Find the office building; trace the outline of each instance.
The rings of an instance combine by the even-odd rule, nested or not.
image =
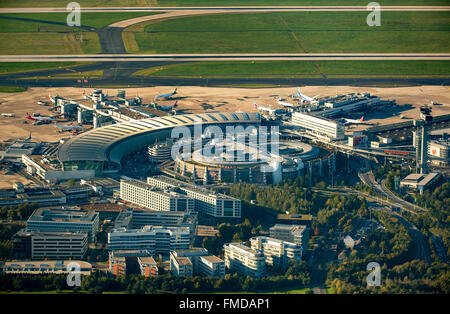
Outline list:
[[[299,112],[293,112],[292,115],[292,124],[300,127],[305,129],[310,134],[323,139],[330,140],[337,140],[344,139],[345,135],[345,129],[344,124],[325,118],[315,116],[310,114]]]
[[[282,240],[261,236],[257,237],[250,238],[251,248],[257,251],[261,251],[266,258],[266,264],[273,266],[287,267],[290,260],[301,260],[302,254],[302,247],[294,243],[288,242]]]
[[[193,241],[196,232],[197,222],[197,213],[189,210],[180,212],[173,212],[150,210],[127,209],[121,212],[115,220],[115,228],[140,229],[147,225],[167,227],[184,227],[189,228],[191,235],[191,240]]]
[[[156,188],[153,186],[137,180],[121,180],[120,185],[120,198],[131,203],[151,209],[161,211],[179,211],[194,210],[194,200],[188,196],[181,194],[174,190],[162,189]]]
[[[200,256],[199,258],[198,267],[198,271],[197,271],[199,275],[213,277],[218,277],[223,278],[225,275],[225,262],[221,259],[213,255],[209,255],[205,256]]]
[[[88,240],[91,242],[95,242],[99,226],[99,214],[93,211],[73,210],[68,210],[56,208],[39,208],[33,212],[27,222],[27,230],[31,231],[50,232],[71,232],[75,233],[80,232],[88,232]]]
[[[140,269],[141,275],[147,277],[157,277],[158,275],[158,269],[157,264],[153,258],[154,257],[148,256],[146,257],[137,257],[137,259]]]
[[[173,275],[182,277],[186,277],[193,276],[193,265],[189,258],[185,257],[177,256],[171,252],[170,255],[170,270]]]
[[[109,265],[109,270],[113,275],[118,276],[125,276],[126,274],[126,257],[124,256],[116,256],[113,251],[109,253],[109,261],[108,259]]]
[[[170,251],[189,248],[190,242],[190,232],[189,228],[181,227],[144,226],[142,229],[133,229],[117,228],[108,233],[108,246],[110,250],[148,250],[150,255],[152,256],[156,254],[169,254]]]
[[[191,184],[165,176],[156,176],[147,178],[147,183],[153,186],[161,189],[172,188],[177,188],[180,193],[184,193],[186,196],[195,200],[195,211],[200,213],[219,218],[226,217],[233,218],[237,218],[241,217],[241,200],[222,194]]]
[[[75,270],[74,264],[80,267],[78,271],[79,271],[81,275],[90,275],[92,271],[92,265],[88,262],[76,260],[70,260],[48,261],[44,260],[42,261],[19,261],[5,262],[2,268],[4,273],[9,274],[28,274],[35,275],[58,274],[66,274]]]
[[[270,238],[278,239],[296,244],[302,247],[303,251],[307,248],[309,239],[309,230],[306,226],[302,225],[293,225],[281,224],[277,224],[269,229],[270,234]]]
[[[36,232],[31,234],[31,256],[33,260],[53,260],[76,259],[84,259],[88,248],[87,232],[68,233],[56,232]]]
[[[265,256],[259,251],[254,250],[240,243],[229,243],[224,245],[225,255],[225,265],[230,271],[237,272],[243,275],[257,278],[261,278],[265,273]]]

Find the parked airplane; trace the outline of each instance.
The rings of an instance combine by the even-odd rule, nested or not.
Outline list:
[[[316,100],[316,98],[320,95],[313,96],[315,97],[309,97],[301,93],[299,88],[297,88],[297,96],[303,100],[310,103]]]
[[[81,130],[82,128],[82,126],[76,125],[67,125],[69,126],[62,125],[58,125],[56,121],[54,125],[54,126],[62,130]]]
[[[257,105],[255,101],[254,106],[254,107],[258,110],[262,111],[267,112],[270,114],[276,113],[275,112],[279,109],[275,109],[259,106]]]
[[[48,102],[39,100],[37,103],[39,105],[47,106],[48,104]]]
[[[0,114],[4,117],[15,117],[15,115],[13,114],[5,113]]]
[[[354,119],[348,119],[344,118],[343,120],[345,125],[350,124],[363,124],[364,122],[364,117],[362,117],[358,120]]]
[[[178,107],[177,101],[174,101],[176,102],[172,105],[162,106],[158,106],[158,109],[161,110],[165,111],[169,111],[176,108],[177,107]]]
[[[175,89],[172,93],[164,94],[157,95],[155,98],[155,100],[160,99],[170,99],[173,95],[177,94],[177,88],[175,88]]]
[[[61,116],[63,116],[63,114],[55,116],[47,117],[35,116],[31,116],[28,112],[25,118],[34,121],[38,124],[44,123],[42,124],[47,124],[52,122],[54,118]]]
[[[283,106],[286,107],[295,108],[295,105],[293,104],[281,101],[282,100],[278,97],[276,97],[276,98],[278,104]]]

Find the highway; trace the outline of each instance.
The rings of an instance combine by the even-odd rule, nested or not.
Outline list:
[[[257,54],[247,53],[245,54],[97,54],[75,55],[0,55],[0,62],[41,62],[94,61],[98,62],[117,61],[131,61],[135,62],[150,61],[180,62],[199,61],[251,61],[255,60],[264,61],[297,60],[309,61],[332,60],[450,60],[450,53],[272,53],[261,53]]]

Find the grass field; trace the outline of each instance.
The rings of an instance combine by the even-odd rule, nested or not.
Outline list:
[[[194,62],[154,67],[135,72],[133,76],[188,77],[290,77],[322,77],[315,64],[308,61],[242,61],[240,62]],[[391,77],[400,76],[416,76],[425,77],[448,76],[450,72],[450,61],[321,61],[316,63],[320,69],[327,77],[340,76],[387,76]]]
[[[4,86],[0,86],[0,93],[12,93],[23,92],[27,90],[27,88],[23,87],[18,87]]]
[[[74,66],[85,65],[90,64],[87,62],[0,62],[0,74],[13,73],[32,71],[39,70],[48,70],[69,67]]]
[[[107,1],[101,0],[78,0],[81,6],[87,7],[110,6],[137,6],[141,7],[156,6],[255,6],[276,5],[280,6],[287,5],[362,5],[364,6],[370,3],[365,0],[111,0]],[[19,2],[12,0],[1,0],[1,7],[64,7],[69,3],[64,0],[42,0],[38,1],[32,0],[24,0]],[[448,5],[448,1],[442,0],[385,0],[381,5]]]
[[[256,53],[273,52],[302,52],[321,53],[334,52],[338,53],[361,52],[450,52],[450,12],[383,12],[381,21],[382,27],[369,27],[366,23],[367,12],[289,12],[281,13],[230,14],[185,17],[146,25],[143,31],[134,33],[136,44],[125,46],[130,53],[229,53],[252,52]],[[128,38],[125,44],[134,42]]]
[[[88,27],[89,30],[83,30],[83,43],[76,39],[80,36],[80,28],[76,27],[70,27],[66,25],[67,14],[63,13],[43,13],[41,14],[0,14],[0,40],[2,44],[0,47],[0,54],[70,54],[93,53],[101,53],[101,48],[98,36],[95,30],[124,19],[128,19],[145,15],[150,15],[147,13],[83,13],[81,19],[81,23],[83,27]]]

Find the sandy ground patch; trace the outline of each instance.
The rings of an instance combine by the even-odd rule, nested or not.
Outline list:
[[[400,106],[395,109],[369,113],[370,114],[358,113],[352,114],[353,118],[364,114],[366,120],[370,123],[382,125],[406,120],[400,119],[400,115],[410,119],[419,118],[419,107],[432,101],[441,103],[441,106],[433,106],[433,115],[437,116],[450,113],[450,88],[445,86],[429,86],[386,88],[354,87],[344,86],[309,86],[300,88],[304,94],[309,95],[331,96],[353,92],[368,93],[379,96],[383,99],[395,99]],[[34,125],[25,118],[26,113],[39,113],[46,116],[56,114],[48,111],[49,107],[38,105],[37,100],[48,100],[48,95],[58,95],[68,98],[79,99],[83,97],[83,92],[91,93],[92,89],[65,87],[63,88],[31,88],[27,91],[22,93],[0,93],[0,113],[10,113],[16,116],[12,118],[0,117],[0,142],[7,139],[26,138],[31,131],[33,140],[44,141],[56,141],[64,137],[71,137],[70,132],[58,133],[53,124],[43,125]],[[255,112],[254,103],[267,107],[280,108],[275,99],[276,95],[289,102],[293,101],[288,97],[296,92],[296,88],[269,88],[257,89],[184,86],[178,88],[178,114],[189,113],[216,112],[232,112],[236,111]],[[127,98],[138,96],[142,97],[144,103],[151,103],[157,94],[173,92],[174,87],[166,86],[135,88],[125,88]],[[103,92],[112,95],[116,95],[117,89],[104,89]],[[157,101],[161,105],[172,104],[175,100]],[[67,125],[75,122],[60,122]]]

